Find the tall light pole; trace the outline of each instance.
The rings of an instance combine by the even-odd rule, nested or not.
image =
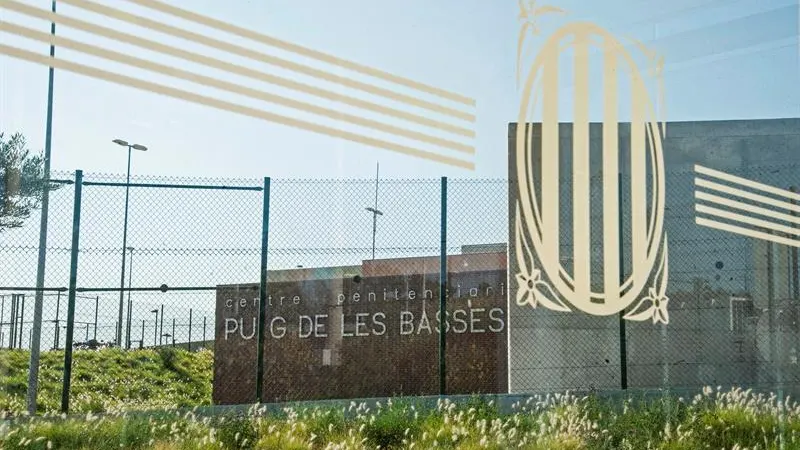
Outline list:
[[[131,348],[131,337],[132,315],[132,306],[131,295],[132,277],[133,257],[134,247],[127,247],[127,249],[130,253],[130,259],[128,281],[128,304],[126,334],[126,348],[129,349]]]
[[[47,233],[49,210],[50,167],[51,163],[52,131],[54,76],[54,67],[49,66],[48,95],[46,119],[46,129],[44,157],[44,178],[48,181],[42,193],[41,204],[40,227],[37,272],[36,279],[37,289],[35,293],[34,303],[33,326],[31,336],[31,348],[29,362],[28,385],[26,399],[28,414],[34,415],[37,408],[37,401],[41,330],[43,303],[43,294],[46,260]],[[55,50],[54,45],[50,44],[50,57],[55,58]],[[51,1],[51,12],[56,13],[56,0]],[[55,36],[55,23],[51,22],[51,35]]]
[[[128,213],[129,197],[130,177],[131,155],[133,149],[141,151],[147,151],[147,147],[139,144],[131,144],[121,139],[116,139],[111,142],[128,148],[127,171],[127,175],[125,201],[124,224],[122,251],[122,261],[120,291],[118,317],[116,335],[116,341],[118,346],[122,347],[122,327],[124,295],[125,269],[125,265],[126,259],[125,250],[127,246],[127,235]]]
[[[384,214],[378,209],[378,196],[379,162],[376,166],[375,196],[375,200],[374,207],[366,207],[365,209],[370,212],[373,216],[372,248],[372,260],[376,259],[375,258],[375,246],[376,234],[377,216]]]

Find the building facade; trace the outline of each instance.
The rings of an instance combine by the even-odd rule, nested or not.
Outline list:
[[[667,123],[663,144],[665,187],[664,233],[669,237],[668,301],[669,325],[619,320],[619,315],[600,317],[579,312],[563,313],[516,305],[512,300],[509,307],[510,353],[510,392],[549,391],[569,389],[670,388],[692,388],[707,385],[771,386],[778,382],[797,382],[797,320],[797,248],[698,225],[697,166],[702,166],[787,191],[800,185],[800,119]],[[592,123],[589,128],[592,244],[591,259],[593,290],[602,289],[603,262],[601,233],[603,220],[602,192],[602,124]],[[559,125],[560,193],[563,221],[571,216],[571,125]],[[620,124],[619,137],[620,222],[623,228],[631,225],[630,197],[626,194],[631,178],[626,161],[630,161],[630,125]],[[509,125],[509,211],[513,211],[517,199],[515,158],[517,123]],[[561,229],[561,254],[568,256],[562,264],[568,274],[571,270],[571,222]],[[622,236],[622,274],[631,273],[630,236]],[[541,156],[540,132],[533,123],[534,167]],[[519,269],[510,257],[511,280]],[[534,171],[533,183],[541,185],[541,174]],[[509,294],[513,300],[518,286],[512,283]],[[652,183],[640,187],[651,195]],[[783,225],[800,229],[800,222]],[[513,240],[514,227],[509,226],[509,239]]]
[[[768,120],[667,123],[663,144],[665,183],[664,233],[669,237],[668,300],[669,325],[621,320],[619,315],[595,316],[576,311],[565,313],[520,304],[518,270],[514,244],[514,219],[509,217],[508,241],[463,245],[460,254],[448,256],[445,369],[449,394],[554,392],[562,390],[691,388],[722,385],[771,388],[777,383],[799,385],[798,352],[800,345],[797,247],[698,225],[697,166],[702,166],[787,191],[800,185],[800,119]],[[438,394],[440,257],[434,256],[369,260],[357,265],[269,271],[263,388],[268,401]],[[258,304],[258,284],[218,286],[215,352],[214,403],[251,402],[255,379],[255,323]],[[591,230],[602,229],[601,162],[602,126],[590,125]],[[604,269],[602,242],[593,232],[589,255],[593,289],[600,289]],[[515,173],[516,123],[509,126],[509,211],[513,212],[517,195]],[[620,125],[620,185],[630,185],[631,175],[626,170],[629,129]],[[562,170],[558,193],[567,224],[571,206],[570,170]],[[568,274],[572,269],[571,226],[563,226],[560,238],[562,265]],[[633,259],[630,236],[621,236],[621,274],[630,273]],[[560,147],[571,148],[570,126],[560,125]],[[630,197],[620,197],[621,211],[630,211]],[[569,152],[562,151],[560,165],[571,167]],[[628,227],[633,217],[623,212],[619,222]],[[651,195],[651,184],[641,188]]]

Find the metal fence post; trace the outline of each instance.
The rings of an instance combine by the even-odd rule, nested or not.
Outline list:
[[[160,316],[159,333],[159,346],[163,346],[163,329],[164,309],[164,304],[162,303],[160,308],[160,312],[161,318]]]
[[[13,313],[13,297],[11,297],[9,306],[10,308],[10,313],[7,324],[5,325],[8,325],[8,331],[5,335],[8,339],[8,346],[9,350],[11,348],[12,334],[11,329],[12,331]]]
[[[189,315],[188,334],[188,351],[191,352],[192,348],[192,310],[190,307],[189,311]]]
[[[132,302],[129,296],[127,306],[128,306],[127,310],[126,329],[126,344],[125,349],[131,349],[131,337],[132,315]]]
[[[266,309],[268,282],[267,274],[268,252],[269,223],[270,201],[270,177],[265,177],[263,187],[262,228],[260,275],[258,326],[257,350],[256,391],[256,403],[262,403],[263,397],[264,361],[264,348],[266,313]]]
[[[16,333],[15,340],[15,348],[21,348],[22,335],[22,331],[24,326],[24,294],[17,294],[17,316],[15,329]]]
[[[16,335],[16,328],[15,330],[17,319],[17,304],[18,302],[16,294],[11,294],[11,313],[9,323],[9,337],[8,348],[13,350],[14,346],[14,342]]]
[[[55,319],[56,327],[56,334],[53,338],[56,344],[52,347],[58,350],[58,345],[61,341],[61,335],[59,334],[61,325],[61,320],[58,319],[61,314],[61,291],[56,292],[56,321]]]
[[[3,320],[4,320],[5,297],[4,295],[0,295],[0,333],[2,333],[2,328],[4,324]],[[0,334],[0,347],[2,344],[2,334]]]
[[[67,413],[69,406],[70,385],[72,366],[72,345],[73,337],[78,261],[80,229],[82,188],[83,176],[82,170],[77,170],[75,176],[74,206],[73,217],[73,226],[71,250],[70,271],[67,316],[67,325],[65,347],[63,383],[62,386],[61,409],[62,413]]]
[[[624,317],[625,311],[619,311],[619,341],[620,363],[620,377],[621,389],[626,390],[628,386],[627,354],[626,329],[626,325]],[[623,229],[623,188],[618,188],[619,234],[619,279],[621,287],[625,279],[624,270],[624,252]],[[618,173],[618,186],[622,186],[622,172]]]
[[[446,307],[447,263],[447,247],[446,243],[447,229],[447,177],[441,177],[440,235],[441,239],[440,248],[440,278],[439,299],[440,321],[446,322]],[[446,326],[440,326],[439,339],[439,393],[441,396],[446,395]]]
[[[20,318],[20,310],[24,305],[21,299],[21,294],[16,294],[16,307],[14,331],[14,348],[19,347],[19,342],[20,330],[22,326],[22,322]]]
[[[99,298],[99,294],[95,299],[94,323],[94,331],[93,338],[96,342],[97,336],[98,316]]]
[[[19,301],[18,294],[12,294],[12,313],[10,333],[10,340],[9,349],[13,349],[16,348],[16,342],[18,333],[17,329],[18,325],[19,311]]]
[[[21,311],[18,328],[19,330],[19,335],[17,343],[17,348],[22,349],[22,345],[24,334],[25,305],[25,301],[26,297],[25,294],[19,294],[21,301]]]

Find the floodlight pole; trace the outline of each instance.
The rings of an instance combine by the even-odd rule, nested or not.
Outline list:
[[[116,343],[122,349],[122,333],[123,315],[124,301],[125,279],[125,274],[127,239],[129,200],[131,156],[133,149],[142,151],[146,151],[148,147],[138,144],[130,144],[126,141],[121,139],[114,139],[113,142],[128,149],[126,186],[125,197],[124,225],[123,232],[122,254],[121,276],[117,325],[116,334]]]
[[[49,211],[50,170],[52,141],[53,93],[54,87],[54,67],[49,67],[45,146],[44,157],[44,177],[46,181],[42,194],[42,206],[40,220],[40,229],[37,270],[37,287],[34,300],[34,313],[31,334],[27,397],[27,407],[29,415],[34,415],[37,408],[37,397],[40,349],[44,283],[46,258],[48,215]],[[55,49],[53,44],[50,44],[50,58],[54,58]],[[51,3],[51,12],[56,13],[56,0]],[[55,23],[51,21],[51,35],[55,35]]]

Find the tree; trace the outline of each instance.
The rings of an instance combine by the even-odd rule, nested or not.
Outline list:
[[[31,155],[24,136],[20,133],[16,133],[6,139],[4,133],[0,132],[0,233],[9,229],[22,227],[33,211],[40,207],[43,194],[46,188],[52,191],[62,186],[47,182],[44,177],[44,159],[42,155]]]

